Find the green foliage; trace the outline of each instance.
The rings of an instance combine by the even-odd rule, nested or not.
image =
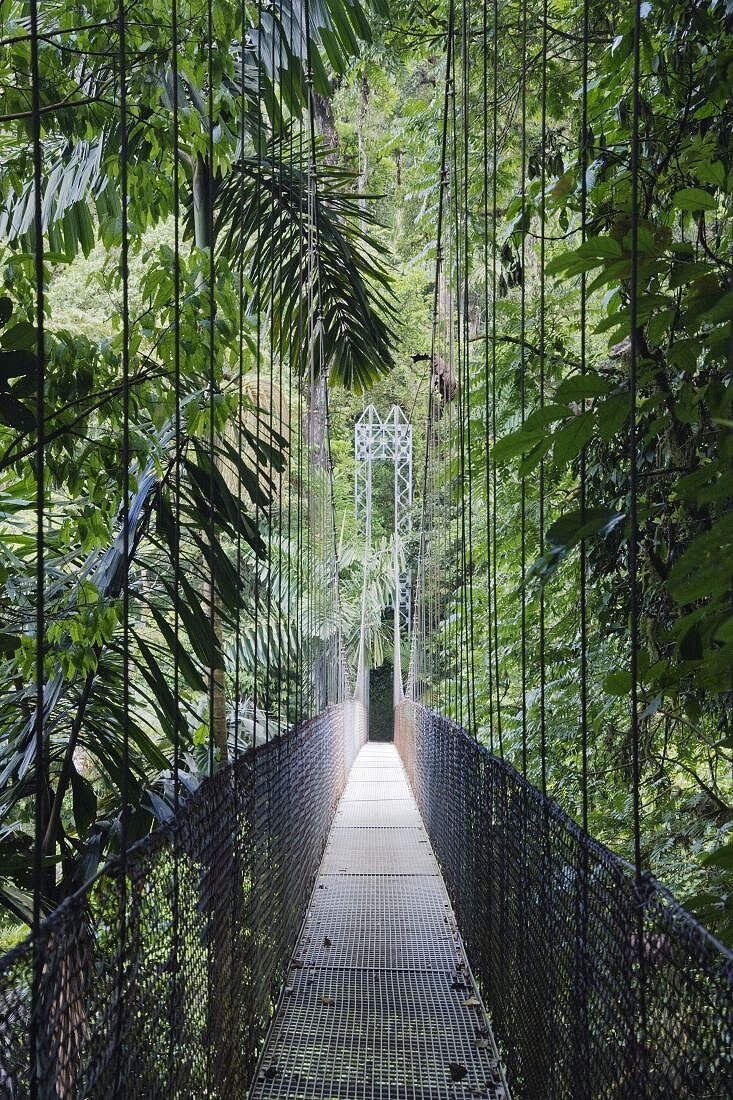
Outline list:
[[[548,27],[547,131],[540,131],[541,66],[543,23],[540,7],[526,6],[527,44],[522,43],[522,11],[512,2],[500,8],[496,228],[491,224],[492,157],[484,183],[484,62],[491,96],[492,27],[485,36],[478,8],[473,13],[466,75],[458,64],[454,87],[467,90],[470,118],[467,179],[451,160],[458,206],[468,194],[467,241],[469,355],[462,430],[470,429],[470,565],[461,573],[459,507],[468,504],[465,480],[440,425],[426,502],[436,530],[426,560],[433,610],[442,626],[432,639],[433,699],[457,717],[469,715],[469,694],[475,685],[479,733],[498,748],[499,717],[504,755],[520,766],[526,743],[530,778],[540,776],[539,605],[544,601],[546,674],[544,715],[551,791],[570,812],[581,812],[579,561],[584,561],[587,620],[590,828],[623,854],[631,854],[629,708],[629,369],[631,241],[632,8],[616,12],[591,2],[587,131],[582,132],[581,53],[584,8],[576,3],[553,9]],[[724,867],[702,860],[729,838],[733,814],[731,715],[731,471],[733,190],[731,16],[721,4],[643,4],[640,99],[641,148],[638,299],[637,460],[639,483],[640,676],[645,861],[684,897],[705,898],[698,910],[722,936],[731,937],[730,890]],[[415,304],[430,288],[436,210],[447,3],[441,3],[415,25],[413,8],[394,8],[384,54],[359,67],[338,91],[344,152],[378,184],[397,255],[412,264]],[[521,181],[521,74],[527,83],[526,178]],[[495,362],[496,402],[487,408],[484,384]],[[546,268],[539,272],[537,246],[544,214]],[[526,621],[526,693],[522,685],[522,604]],[[584,362],[580,360],[581,291],[585,296]],[[543,532],[539,532],[539,473],[545,487]],[[430,318],[425,316],[421,349],[430,348]],[[457,110],[455,142],[462,148],[461,115]],[[586,196],[585,238],[579,216]],[[539,323],[543,279],[544,327]]]
[[[361,209],[360,199],[348,190],[353,176],[321,160],[317,167],[318,184],[313,228],[318,244],[318,262],[308,280],[299,279],[303,258],[303,224],[308,215],[309,168],[298,148],[279,146],[280,159],[241,158],[234,172],[220,185],[217,207],[217,237],[224,255],[242,261],[251,292],[251,308],[255,313],[270,307],[275,322],[271,337],[289,368],[303,376],[313,355],[317,364],[325,364],[331,381],[360,392],[393,363],[391,347],[395,337],[386,323],[394,317],[387,295],[391,282],[375,241],[366,235],[365,224],[373,219]],[[305,317],[318,318],[307,341],[301,336]]]
[[[288,664],[316,640],[298,622],[309,584],[281,490],[293,447],[304,447],[284,396],[275,392],[273,377],[305,363],[296,349],[314,287],[323,316],[322,351],[306,358],[350,386],[363,386],[391,362],[387,273],[342,177],[331,191],[327,172],[316,202],[308,163],[286,152],[310,147],[306,114],[312,91],[327,95],[333,78],[370,37],[370,20],[357,0],[327,0],[310,6],[310,52],[299,24],[303,9],[284,6],[259,22],[259,12],[214,0],[211,47],[206,7],[179,4],[178,85],[173,87],[170,9],[154,0],[137,5],[126,26],[128,269],[125,273],[129,318],[123,333],[120,74],[118,25],[104,5],[43,4],[39,45],[45,296],[45,549],[44,720],[49,786],[40,791],[35,755],[35,553],[37,344],[33,229],[34,191],[28,80],[31,58],[26,5],[2,2],[3,45],[0,49],[0,259],[5,289],[0,296],[0,772],[4,830],[0,836],[0,901],[19,921],[29,920],[34,799],[41,806],[46,909],[80,885],[119,844],[122,790],[129,801],[128,841],[172,813],[174,753],[184,791],[192,791],[229,748],[211,727],[214,698],[244,715],[246,693],[295,722]],[[264,256],[260,244],[289,219],[290,267],[282,251]],[[255,611],[262,592],[277,593],[281,614],[276,628]],[[127,478],[129,553],[125,555],[122,506]],[[287,179],[290,204],[279,202]],[[266,171],[273,187],[256,186]],[[339,623],[318,627],[336,635]]]

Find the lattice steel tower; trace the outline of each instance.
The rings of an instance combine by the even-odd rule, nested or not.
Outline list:
[[[411,531],[412,485],[412,427],[401,408],[395,405],[383,421],[371,403],[357,421],[355,427],[355,514],[364,518],[367,547],[371,542],[372,477],[373,463],[379,461],[392,463],[394,473],[395,586],[400,595],[394,610],[395,624],[395,699],[402,696],[399,644],[400,631],[403,623],[408,634],[411,628],[411,575],[409,570],[401,571],[399,565],[402,555],[401,550]]]

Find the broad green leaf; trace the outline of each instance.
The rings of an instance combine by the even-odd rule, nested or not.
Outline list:
[[[545,405],[533,411],[526,419],[524,429],[530,431],[541,428],[565,418],[571,414],[571,409],[565,404],[556,404],[554,403]]]
[[[723,321],[730,322],[733,317],[733,290],[730,290],[726,293],[721,293],[719,300],[704,310],[700,315],[700,319],[709,322],[719,322]]]
[[[603,682],[603,690],[608,694],[621,697],[630,695],[632,685],[630,671],[623,669],[615,669],[608,673]]]
[[[562,381],[557,388],[555,395],[557,401],[563,403],[578,402],[607,394],[613,389],[613,383],[597,374],[590,373],[575,375]]]
[[[16,350],[12,351],[0,351],[0,381],[6,381],[10,378],[34,374],[38,368],[38,361],[36,355],[27,350]]]
[[[693,212],[702,211],[709,211],[717,209],[718,203],[716,197],[703,189],[695,187],[681,189],[672,196],[672,205],[680,210]]]
[[[35,327],[27,322],[21,321],[4,331],[0,339],[0,347],[6,351],[26,350],[35,351],[37,346],[37,331]]]
[[[36,424],[35,417],[31,410],[19,401],[11,393],[0,393],[0,422],[20,432],[32,431]]]
[[[595,429],[595,420],[593,411],[587,411],[573,418],[553,434],[553,460],[557,468],[562,468],[572,460],[593,437]]]
[[[716,521],[712,528],[695,538],[671,570],[667,584],[669,592],[676,603],[684,605],[703,599],[717,599],[728,594],[731,588],[731,575],[730,564],[733,559],[733,513],[729,513]]]
[[[598,434],[606,442],[610,441],[623,427],[627,422],[630,412],[630,399],[628,393],[613,394],[595,406],[595,414]]]
[[[667,354],[668,359],[671,364],[683,370],[691,371],[695,369],[701,350],[700,341],[689,338],[675,340],[669,348]]]
[[[716,867],[731,871],[733,871],[733,842],[728,843],[706,854],[702,859],[703,865]]]
[[[572,547],[583,539],[599,535],[605,535],[625,519],[622,514],[603,508],[587,508],[583,510],[576,510],[566,513],[552,524],[546,532],[546,540],[550,546],[563,546]]]
[[[491,451],[493,461],[500,464],[523,453],[528,451],[546,435],[544,428],[528,429],[524,428],[510,433],[497,440]]]
[[[185,680],[194,691],[205,694],[208,689],[206,682],[188,653],[184,638],[177,638],[172,627],[161,610],[153,606],[151,610],[157,626],[163,636],[171,654],[171,664],[177,659],[182,674]]]

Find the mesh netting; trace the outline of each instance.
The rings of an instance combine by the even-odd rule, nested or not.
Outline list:
[[[302,920],[335,809],[358,741],[360,727],[337,706],[295,731],[247,753],[201,785],[172,822],[153,833],[129,852],[124,873],[119,865],[110,868],[59,908],[42,926],[38,942],[41,968],[37,1024],[39,1095],[47,1100],[76,1097],[232,1097],[245,1095]],[[0,961],[0,1097],[16,1100],[29,1096],[32,944],[27,941]]]
[[[585,834],[559,807],[450,721],[416,704],[404,703],[398,710],[396,738],[453,902],[472,966],[480,982],[507,1065],[512,1094],[521,1100],[663,1100],[726,1100],[733,1095],[733,955],[722,947],[651,878],[645,883],[643,899],[638,896],[631,867]],[[639,951],[639,904],[642,911],[643,943]]]

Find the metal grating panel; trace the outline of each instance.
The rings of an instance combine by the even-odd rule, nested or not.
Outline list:
[[[342,874],[378,874],[439,875],[438,866],[424,830],[405,828],[341,828],[336,826],[332,829],[320,872],[325,875]]]
[[[400,782],[404,783],[405,789],[405,797],[408,797],[409,790],[406,778],[403,771],[394,767],[385,766],[381,767],[373,766],[355,768],[352,771],[349,778],[349,783],[358,782],[376,782],[380,783],[391,782]]]
[[[351,967],[443,970],[451,974],[466,961],[449,902],[436,888],[434,878],[418,876],[408,879],[403,876],[353,876],[339,881],[336,889],[330,889],[330,879],[319,882],[296,958],[298,965],[337,968]]]
[[[400,828],[404,827],[423,828],[422,821],[414,804],[404,800],[391,800],[382,802],[350,800],[341,804],[334,819],[334,825],[340,827],[387,827]]]
[[[373,801],[392,800],[396,799],[406,801],[411,799],[409,789],[404,781],[392,781],[388,782],[351,780],[348,789],[350,799],[362,801],[366,800]]]
[[[296,972],[288,987],[284,1010],[278,1018],[256,1084],[257,1097],[420,1097],[451,1100],[470,1096],[505,1097],[495,1053],[483,1036],[484,1022],[480,1009],[465,1006],[466,995],[451,989],[451,974],[424,971],[374,970],[317,970]],[[464,1066],[468,1073],[459,1084],[451,1079],[450,1063]]]
[[[508,1092],[481,1002],[477,997],[445,887],[394,747],[368,745],[362,750],[338,809],[284,993],[252,1090],[251,1100],[466,1100],[470,1097],[506,1100]],[[450,1063],[466,1070],[460,1082],[455,1080]]]

